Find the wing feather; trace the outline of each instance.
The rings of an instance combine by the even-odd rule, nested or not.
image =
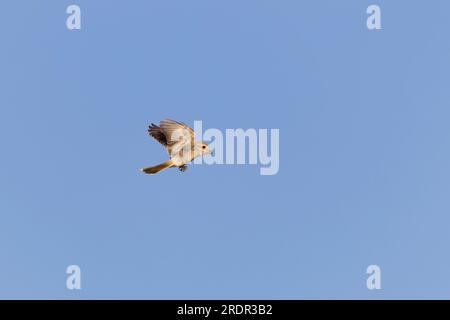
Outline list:
[[[165,119],[160,122],[159,126],[152,123],[149,127],[149,134],[169,150],[169,154],[174,155],[180,152],[183,148],[189,144],[193,149],[195,138],[195,134],[192,128],[181,122],[169,119]]]
[[[167,146],[168,142],[165,135],[164,134],[160,127],[152,123],[149,127],[148,131],[149,135],[155,139],[164,146]]]

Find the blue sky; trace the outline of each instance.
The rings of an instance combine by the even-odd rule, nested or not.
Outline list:
[[[16,1],[2,2],[0,66],[0,298],[115,299],[173,299],[450,298],[450,258],[448,253],[450,214],[450,162],[449,99],[450,55],[448,1],[267,1],[147,0],[119,1]],[[193,165],[185,174],[173,169],[154,176],[142,175],[137,169],[166,160],[163,148],[147,136],[147,124],[169,117],[192,125],[194,120],[202,120],[204,128],[280,128],[280,172],[273,176],[261,176],[256,165]],[[82,7],[82,30],[69,31],[66,27],[66,7],[72,3]],[[374,263],[382,268],[382,290],[367,290],[365,268]],[[65,268],[74,263],[82,269],[82,290],[67,290]],[[366,8],[374,3],[381,7],[382,30],[368,31]]]

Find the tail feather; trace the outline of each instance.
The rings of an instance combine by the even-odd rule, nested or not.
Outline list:
[[[161,164],[154,166],[141,169],[141,171],[147,174],[155,174],[161,171],[174,166],[173,162],[170,160]]]

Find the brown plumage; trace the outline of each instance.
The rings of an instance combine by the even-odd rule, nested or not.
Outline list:
[[[156,166],[141,169],[142,172],[149,174],[154,174],[163,170],[174,166],[179,167],[180,171],[185,171],[187,168],[186,164],[194,159],[194,158],[211,153],[207,145],[202,142],[195,142],[195,134],[193,130],[184,123],[168,119],[161,121],[159,126],[152,123],[149,127],[148,134],[164,146],[170,155],[170,160]]]

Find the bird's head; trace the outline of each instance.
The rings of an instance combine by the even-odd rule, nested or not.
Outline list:
[[[209,147],[206,143],[200,142],[199,143],[198,141],[197,146],[202,156],[204,155],[208,155],[212,153],[212,152],[209,148]]]

